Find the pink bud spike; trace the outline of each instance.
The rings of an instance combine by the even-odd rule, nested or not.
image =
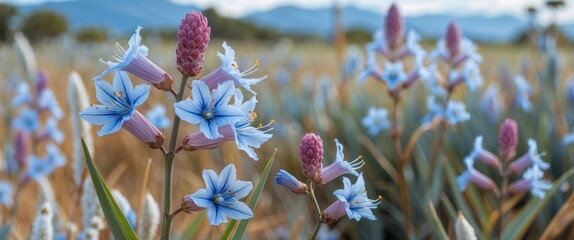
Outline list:
[[[451,59],[458,55],[460,50],[460,43],[462,38],[462,34],[460,29],[456,23],[454,22],[450,22],[448,26],[445,39],[446,39],[446,45]]]
[[[392,4],[388,11],[385,21],[385,37],[388,45],[391,50],[396,50],[400,48],[403,42],[404,38],[404,25],[402,17],[399,12],[398,7],[394,4]]]
[[[176,50],[176,55],[177,69],[183,74],[192,77],[196,76],[201,71],[203,64],[204,54],[207,49],[208,44],[210,40],[210,35],[211,29],[208,25],[208,19],[200,12],[192,12],[186,14],[179,27],[177,36],[178,38],[178,44]]]
[[[304,175],[309,179],[313,181],[319,185],[322,181],[321,173],[323,154],[323,146],[322,139],[317,135],[313,133],[308,133],[300,140],[300,155],[302,162],[302,167]]]
[[[509,160],[515,156],[515,152],[518,141],[518,129],[516,121],[512,119],[506,119],[501,126],[499,132],[499,136],[498,140],[500,157],[501,155],[505,160]]]

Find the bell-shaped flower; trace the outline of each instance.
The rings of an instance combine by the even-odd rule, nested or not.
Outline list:
[[[361,155],[354,160],[349,162],[344,160],[343,146],[336,138],[335,140],[337,150],[336,157],[334,162],[328,166],[321,168],[321,175],[322,179],[320,184],[325,184],[333,180],[342,175],[347,174],[351,174],[357,176],[360,174],[356,171],[365,164]]]
[[[182,119],[192,124],[199,124],[199,130],[209,139],[223,138],[223,135],[219,133],[218,129],[223,126],[235,123],[242,120],[245,116],[243,112],[235,106],[229,104],[230,99],[234,95],[235,89],[232,81],[225,82],[219,85],[212,94],[207,84],[202,81],[194,80],[192,84],[191,98],[178,102],[174,104],[176,115]]]
[[[359,83],[363,84],[368,77],[372,76],[378,79],[382,79],[382,71],[379,67],[376,56],[374,50],[368,50],[367,53],[367,64],[366,69],[362,70],[357,78]]]
[[[261,81],[266,79],[267,75],[261,77],[255,78],[246,78],[246,76],[251,74],[257,71],[259,64],[257,60],[255,65],[242,72],[239,70],[239,66],[235,60],[235,53],[234,49],[228,46],[226,42],[223,42],[222,46],[225,50],[224,54],[218,52],[217,56],[221,59],[221,66],[205,76],[201,79],[209,88],[211,90],[215,89],[218,85],[223,83],[229,80],[231,80],[236,84],[241,86],[251,93],[256,94],[256,92],[251,89],[251,86],[256,84]]]
[[[281,169],[277,174],[275,178],[275,183],[284,187],[290,190],[294,193],[299,194],[307,194],[308,190],[307,185],[298,180],[298,179],[285,170]]]
[[[381,130],[388,129],[390,126],[390,122],[388,118],[388,112],[385,108],[380,108],[370,107],[368,112],[366,116],[362,119],[362,123],[363,127],[367,128],[368,130],[367,129],[369,135],[374,136],[378,134]]]
[[[163,142],[163,134],[147,120],[140,112],[136,110],[136,107],[144,103],[148,98],[150,89],[149,85],[142,84],[134,88],[126,72],[116,71],[114,75],[113,86],[107,82],[102,80],[95,81],[96,91],[96,98],[102,103],[98,105],[93,105],[81,112],[80,115],[86,121],[96,125],[103,125],[97,135],[102,136],[116,132],[123,127],[133,135],[153,148],[159,148]]]
[[[208,209],[207,215],[210,220],[211,225],[219,225],[228,221],[227,217],[237,220],[250,218],[254,215],[252,211],[245,203],[238,201],[247,196],[253,187],[252,183],[248,181],[244,181],[236,180],[236,169],[234,165],[230,164],[223,169],[219,175],[214,171],[210,169],[203,170],[203,179],[207,187],[199,190],[189,196],[198,207]]]
[[[573,128],[570,133],[566,134],[562,139],[562,144],[565,145],[571,144],[574,143],[574,128]]]
[[[372,214],[372,209],[376,209],[381,200],[380,196],[376,199],[368,199],[367,193],[365,189],[365,184],[362,173],[360,174],[355,184],[351,184],[350,180],[345,177],[343,178],[344,188],[334,191],[334,195],[339,199],[323,211],[322,216],[324,222],[331,222],[336,220],[345,215],[346,215],[351,219],[359,220],[364,217],[370,220],[376,220],[376,217]]]
[[[435,102],[435,96],[430,96],[427,101],[427,107],[429,112],[422,120],[423,124],[432,121],[435,117],[439,117],[444,120],[448,122],[450,125],[454,125],[460,122],[468,121],[471,117],[470,114],[466,110],[466,106],[462,103],[457,101],[451,100],[447,103],[447,107],[445,111],[442,105]]]
[[[147,58],[148,52],[148,48],[141,44],[141,40],[140,31],[142,27],[138,26],[129,41],[129,47],[126,51],[120,44],[115,44],[119,52],[114,54],[114,59],[118,62],[106,61],[100,59],[100,61],[108,65],[108,68],[99,76],[94,79],[99,80],[108,73],[113,70],[128,72],[140,78],[141,79],[150,83],[160,90],[169,91],[173,83],[172,77],[157,65]]]
[[[145,115],[148,120],[156,127],[159,129],[166,129],[170,127],[171,123],[170,119],[166,116],[166,108],[161,104],[156,104],[153,108],[147,111]]]
[[[462,83],[466,83],[469,89],[473,91],[477,89],[482,85],[484,81],[480,73],[479,65],[474,61],[471,60],[466,62],[463,69],[459,71],[460,70],[451,70],[449,74],[449,88],[454,89],[458,85]]]
[[[482,95],[480,99],[479,106],[480,104],[480,109],[487,117],[493,123],[499,120],[504,110],[504,100],[500,94],[500,88],[494,84],[490,84],[487,89]]]
[[[540,198],[544,198],[546,191],[552,188],[552,183],[548,182],[550,181],[543,180],[544,174],[539,165],[531,165],[533,166],[523,173],[523,179],[517,181],[513,183],[509,186],[509,191],[512,193],[517,193],[529,191],[535,196]]]
[[[493,180],[487,176],[480,172],[474,168],[474,160],[469,158],[464,158],[464,162],[467,168],[468,169],[456,178],[459,188],[461,192],[465,190],[470,182],[486,191],[496,191],[496,186]]]
[[[497,169],[501,167],[501,163],[497,156],[489,151],[484,149],[482,146],[483,144],[483,137],[482,135],[475,138],[474,147],[470,154],[465,158],[465,161],[472,161],[474,166],[474,161],[477,160],[484,163],[489,166]]]
[[[25,108],[21,111],[19,116],[13,120],[12,124],[12,128],[15,129],[20,129],[28,133],[30,133],[34,132],[38,129],[40,125],[39,120],[39,115],[38,110]]]
[[[538,153],[536,141],[532,139],[528,139],[528,144],[529,148],[528,152],[510,164],[508,170],[513,174],[517,174],[524,170],[532,165],[537,165],[540,169],[546,170],[550,167],[549,163],[542,161],[542,156],[546,155],[543,153]]]

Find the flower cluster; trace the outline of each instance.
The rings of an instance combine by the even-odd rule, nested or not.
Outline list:
[[[513,161],[515,154],[515,150],[518,140],[518,129],[515,121],[511,119],[507,119],[502,125],[499,132],[499,155],[503,161],[501,161],[496,155],[482,147],[483,137],[479,136],[475,139],[474,148],[472,151],[464,160],[467,170],[460,175],[457,180],[460,190],[464,191],[470,182],[487,191],[492,191],[498,194],[514,194],[529,191],[535,196],[543,199],[546,191],[552,187],[551,183],[543,179],[544,175],[543,171],[548,169],[550,165],[542,160],[543,153],[539,153],[537,149],[537,143],[532,139],[528,139],[528,144],[529,148],[528,152]],[[523,172],[521,179],[514,182],[507,187],[498,188],[493,180],[474,168],[476,161],[482,162],[489,167],[496,169],[503,176],[516,175]]]
[[[302,171],[307,179],[307,183],[303,183],[294,176],[285,170],[281,169],[277,174],[275,178],[276,184],[280,185],[299,195],[310,195],[314,197],[314,186],[320,186],[330,182],[343,175],[348,174],[354,175],[358,177],[356,183],[352,184],[348,178],[343,177],[344,188],[335,191],[334,194],[338,199],[321,213],[321,220],[324,222],[332,222],[346,215],[351,219],[359,220],[363,217],[372,220],[376,219],[372,212],[380,202],[380,197],[374,200],[368,199],[365,188],[365,184],[362,173],[356,171],[365,164],[361,156],[352,161],[348,161],[344,160],[343,145],[335,138],[335,142],[337,150],[335,160],[332,164],[323,168],[323,140],[317,135],[312,133],[308,133],[300,140],[300,155],[302,162]]]

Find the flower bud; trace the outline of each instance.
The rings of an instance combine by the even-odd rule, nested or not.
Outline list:
[[[201,150],[205,150],[212,149],[218,147],[227,141],[231,141],[235,139],[235,133],[231,125],[226,125],[219,128],[218,131],[223,137],[215,139],[208,139],[205,134],[199,131],[189,134],[184,138],[183,145],[184,150],[190,151]]]
[[[448,27],[447,30],[445,38],[446,42],[446,46],[448,50],[449,54],[449,58],[453,58],[459,54],[460,50],[460,45],[462,37],[462,34],[459,27],[458,26],[455,22],[450,22]]]
[[[300,140],[300,155],[302,162],[302,167],[304,175],[309,179],[313,181],[319,185],[322,181],[321,173],[323,154],[323,146],[322,139],[317,135],[313,133],[308,133]]]
[[[187,14],[182,20],[177,34],[178,40],[178,44],[176,50],[176,56],[177,68],[182,74],[193,77],[197,75],[201,71],[203,64],[204,54],[207,49],[210,38],[211,29],[208,25],[208,19],[200,12],[192,12]]]
[[[155,149],[160,148],[164,141],[164,137],[162,133],[142,114],[135,109],[130,119],[124,122],[122,126],[124,128],[137,138],[147,144],[150,148]]]
[[[484,190],[489,191],[493,191],[496,189],[496,185],[492,179],[482,173],[474,169],[470,171],[468,176],[469,182],[470,182],[483,189]]]
[[[336,200],[336,201],[324,210],[321,215],[322,221],[326,223],[330,223],[335,221],[343,216],[347,214],[346,209],[346,204],[345,202],[340,200]]]
[[[15,135],[14,140],[15,153],[14,158],[19,167],[24,167],[22,166],[26,163],[26,159],[28,155],[29,151],[29,143],[26,135],[24,131],[20,130],[18,130]]]
[[[204,208],[199,207],[193,200],[191,196],[191,194],[187,195],[182,199],[181,207],[182,211],[186,212],[191,214],[199,211],[203,209]]]
[[[282,185],[293,192],[297,194],[306,194],[307,192],[307,185],[303,183],[293,176],[288,172],[282,169],[276,174],[275,180],[276,184]]]
[[[531,180],[521,179],[511,184],[508,189],[511,194],[515,194],[519,193],[526,192],[530,191],[532,187],[532,182]]]
[[[385,21],[385,37],[388,45],[391,50],[396,50],[401,47],[404,39],[404,25],[403,20],[396,5],[394,3],[389,9]]]
[[[498,140],[499,146],[499,153],[505,160],[509,160],[515,156],[516,147],[518,142],[518,129],[516,121],[512,119],[506,119],[501,126],[499,132],[499,136]]]

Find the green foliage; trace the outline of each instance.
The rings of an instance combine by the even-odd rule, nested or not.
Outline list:
[[[209,25],[211,28],[211,37],[214,38],[237,39],[250,39],[271,40],[275,40],[279,39],[280,35],[276,32],[272,30],[259,28],[250,23],[241,20],[220,16],[212,7],[203,11],[204,16],[208,17]]]
[[[43,11],[38,11],[31,14],[24,19],[22,24],[21,31],[33,42],[37,42],[41,40],[55,38],[60,36],[68,30],[68,23],[65,17],[55,12],[42,10]]]
[[[11,20],[18,12],[16,8],[12,6],[5,4],[0,4],[0,42],[4,42],[8,41],[10,34],[10,26]]]
[[[92,159],[88,149],[83,139],[82,140],[82,144],[87,166],[102,209],[106,218],[109,227],[115,239],[136,239],[136,236],[128,221],[115,201],[104,180],[97,169]]]
[[[88,27],[90,28],[86,28],[79,31],[75,34],[75,38],[78,42],[87,43],[98,43],[106,41],[108,38],[108,34],[106,30],[106,29],[94,27]]]
[[[368,43],[368,42],[372,40],[371,33],[362,29],[350,29],[346,31],[346,38],[349,43],[357,44],[358,45],[364,45]]]

